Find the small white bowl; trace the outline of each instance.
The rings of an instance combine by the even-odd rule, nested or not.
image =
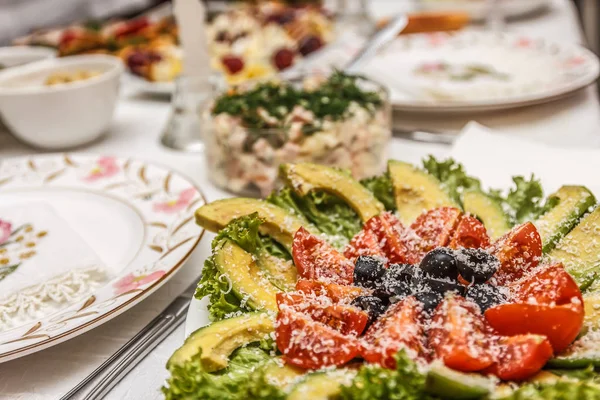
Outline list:
[[[111,120],[118,97],[120,77],[124,69],[123,64],[119,58],[105,55],[83,55],[41,61],[0,71],[0,113],[5,124],[17,138],[33,146],[48,149],[64,149],[88,143],[99,137],[107,128]],[[55,73],[83,71],[98,71],[99,75],[83,80],[51,86],[44,85],[46,78]]]
[[[11,46],[9,47],[0,47],[0,69],[8,68],[22,65],[50,58],[54,58],[57,54],[56,50],[47,47],[37,46]]]

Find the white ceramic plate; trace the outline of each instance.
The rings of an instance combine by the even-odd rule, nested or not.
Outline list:
[[[141,77],[135,75],[127,71],[124,76],[127,83],[132,85],[137,90],[143,93],[160,96],[169,96],[173,94],[175,90],[175,81],[165,82],[155,82],[149,81]]]
[[[196,330],[209,324],[210,324],[209,315],[207,308],[208,303],[208,299],[204,299],[200,300],[193,298],[190,304],[186,318],[184,329],[184,333],[186,338],[190,335]]]
[[[419,2],[421,9],[429,11],[462,11],[468,13],[471,18],[479,20],[483,19],[487,17],[489,8],[487,0],[422,0]],[[498,0],[498,6],[504,15],[510,18],[519,17],[533,13],[550,5],[552,0]]]
[[[597,56],[583,47],[572,44],[562,44],[505,33],[497,34],[489,32],[466,31],[457,33],[416,34],[400,37],[362,69],[366,75],[387,85],[391,92],[391,101],[395,109],[417,112],[472,112],[512,108],[547,102],[566,95],[592,84],[598,78],[600,67]]]
[[[0,363],[47,348],[83,333],[113,318],[142,300],[167,281],[189,256],[201,238],[203,230],[194,223],[194,210],[205,203],[204,196],[190,180],[166,168],[136,160],[78,154],[59,154],[7,159],[0,161],[0,207],[10,207],[30,201],[47,203],[84,240],[110,270],[109,278],[83,297],[69,301],[52,313],[13,327],[0,333]],[[18,268],[27,268],[25,263]]]

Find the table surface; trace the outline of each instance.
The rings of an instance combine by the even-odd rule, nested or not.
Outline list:
[[[212,235],[206,235],[190,259],[172,279],[147,299],[127,312],[88,333],[41,352],[0,365],[0,399],[57,399],[85,377],[151,320],[199,275],[203,260],[208,253]],[[446,117],[417,117],[406,115],[396,115],[396,124],[410,127],[459,130],[471,119],[506,133],[557,146],[600,147],[600,109],[595,87],[590,87],[566,99],[544,105],[486,114]],[[111,127],[102,139],[77,151],[128,156],[157,161],[181,171],[196,181],[210,201],[230,195],[210,185],[202,154],[186,154],[166,149],[159,144],[159,137],[169,115],[169,103],[163,100],[145,97],[125,87]],[[184,339],[184,330],[182,325],[143,360],[107,397],[111,399],[161,399],[160,389],[167,375],[165,368],[166,360]],[[507,30],[558,41],[581,42],[581,35],[574,8],[568,0],[553,0],[553,6],[546,12],[529,19],[509,22]],[[390,157],[416,163],[428,153],[443,157],[449,150],[448,146],[413,142],[394,138],[390,147]],[[0,158],[36,153],[4,132],[0,132]]]

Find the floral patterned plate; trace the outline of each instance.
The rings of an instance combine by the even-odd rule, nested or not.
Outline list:
[[[14,296],[6,293],[0,294],[0,311],[20,323],[0,327],[0,363],[50,347],[83,333],[113,318],[142,300],[167,281],[189,256],[203,235],[203,230],[194,223],[194,210],[205,203],[204,196],[190,180],[164,167],[136,160],[78,154],[54,154],[0,160],[0,210],[10,210],[30,204],[41,204],[54,213],[91,248],[105,266],[105,277],[94,285],[89,282],[92,272],[86,271],[75,276],[70,272],[36,283],[36,273],[26,264],[37,256],[34,251],[53,241],[64,239],[64,235],[52,237],[65,227],[47,227],[41,232],[34,221],[19,226],[11,225],[11,215],[0,215],[0,284],[6,284],[17,275],[31,276],[32,285]],[[10,268],[13,263],[6,255],[11,247],[21,256],[17,272]],[[57,249],[50,257],[62,258]],[[51,306],[41,307],[47,301]]]
[[[463,112],[484,111],[513,108],[552,101],[592,84],[598,78],[600,66],[597,56],[585,48],[572,44],[562,44],[505,33],[498,34],[489,32],[463,31],[451,33],[416,34],[399,37],[364,68],[363,73],[387,85],[391,92],[391,101],[395,109],[416,112]]]

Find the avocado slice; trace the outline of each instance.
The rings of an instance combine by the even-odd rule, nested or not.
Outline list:
[[[497,200],[478,190],[471,190],[464,192],[462,198],[464,211],[476,216],[481,220],[486,228],[488,234],[492,240],[496,239],[500,237],[511,229],[511,225],[508,217]]]
[[[257,212],[260,218],[266,220],[259,228],[261,234],[270,236],[291,252],[293,237],[296,231],[303,226],[312,233],[318,234],[318,230],[308,223],[304,218],[290,213],[282,208],[269,203],[263,200],[247,198],[229,198],[215,201],[205,205],[196,210],[195,215],[197,223],[208,230],[216,232],[222,229],[232,220],[236,218]]]
[[[562,262],[566,269],[574,278],[582,290],[590,286],[596,278],[600,270],[600,208],[597,208],[587,215],[567,234],[560,240],[556,246],[548,255],[550,259],[557,261]]]
[[[558,204],[539,218],[534,223],[537,228],[542,240],[544,254],[549,252],[563,236],[567,234],[577,223],[581,216],[591,207],[597,202],[594,196],[587,188],[581,186],[562,186],[558,191],[548,197],[558,199]]]
[[[298,277],[297,269],[291,260],[285,260],[271,254],[265,249],[261,249],[256,257],[256,260],[259,268],[267,273],[269,281],[278,288],[283,291],[288,291],[293,290],[297,281]]]
[[[281,389],[286,393],[307,371],[282,363],[284,362],[279,359],[275,362],[271,363],[265,367],[263,371],[265,380],[272,385]]]
[[[342,385],[349,385],[356,374],[355,371],[347,369],[338,369],[325,372],[315,373],[309,374],[306,378],[295,385],[287,396],[287,400],[328,400],[340,394]]]
[[[251,308],[255,310],[264,310],[277,312],[276,293],[281,291],[276,287],[264,276],[252,254],[248,253],[232,241],[228,239],[223,239],[215,248],[213,255],[213,259],[217,269],[229,279],[233,292]]]
[[[340,170],[320,165],[308,163],[302,163],[298,164],[282,164],[280,171],[280,175],[291,187],[297,194],[304,196],[313,191],[324,191],[332,194],[344,200],[359,216],[362,221],[365,222],[372,217],[378,215],[385,210],[384,205],[376,199],[372,193],[349,175]]]
[[[407,163],[390,159],[388,163],[388,172],[392,181],[397,209],[401,220],[405,225],[409,225],[423,212],[431,209],[444,206],[459,207],[448,195],[443,189],[440,182],[433,176]]]
[[[180,348],[173,353],[167,363],[169,369],[176,365],[182,365],[193,357],[199,354],[202,365],[207,372],[212,372],[227,367],[229,357],[233,351],[240,347],[263,339],[274,331],[274,323],[272,317],[263,312],[254,312],[237,317],[218,321],[197,330],[188,337]]]
[[[446,367],[442,363],[434,362],[427,374],[425,386],[426,390],[430,393],[448,399],[479,399],[489,394],[494,387],[494,383],[491,379],[479,374],[471,374],[459,372]]]

